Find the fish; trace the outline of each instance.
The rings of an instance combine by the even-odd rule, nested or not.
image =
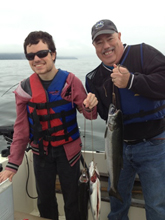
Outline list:
[[[100,179],[100,175],[96,165],[94,161],[92,160],[89,165],[89,179],[90,179],[89,183],[90,190],[89,188],[90,200],[90,204],[92,215],[94,220],[100,220],[101,206],[101,189],[100,191],[101,186]]]
[[[121,170],[123,167],[123,115],[121,110],[120,109],[116,109],[115,105],[111,104],[110,103],[109,109],[104,138],[105,138],[105,153],[106,157],[107,169],[109,174],[110,182],[109,196],[111,196],[115,197],[121,201],[122,203],[123,201],[119,193],[117,188],[120,174]]]
[[[78,185],[78,206],[80,214],[80,220],[88,220],[88,215],[89,199],[89,177],[88,173],[86,169],[84,169],[83,168],[82,173],[79,178]]]

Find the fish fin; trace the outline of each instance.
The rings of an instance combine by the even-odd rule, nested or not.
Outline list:
[[[117,190],[115,193],[114,191],[111,187],[109,191],[109,196],[112,196],[118,199],[123,203],[123,200]]]

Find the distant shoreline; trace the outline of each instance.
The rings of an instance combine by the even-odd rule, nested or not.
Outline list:
[[[22,53],[0,53],[0,60],[25,60],[26,59],[24,54]],[[75,57],[61,56],[57,56],[57,59],[79,59]]]

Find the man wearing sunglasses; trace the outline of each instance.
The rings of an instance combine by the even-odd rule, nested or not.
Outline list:
[[[95,94],[98,99],[98,104],[97,109],[99,114],[103,120],[107,121],[109,107],[111,103],[115,104],[117,109],[121,109],[123,113],[124,132],[123,143],[123,169],[121,170],[118,185],[118,191],[122,198],[123,202],[116,198],[110,195],[110,205],[111,211],[107,218],[110,220],[128,220],[128,211],[131,204],[131,197],[136,173],[138,173],[141,183],[145,202],[146,216],[147,220],[165,220],[165,156],[165,67],[165,56],[159,51],[151,46],[144,43],[135,45],[131,45],[123,44],[121,40],[121,35],[116,26],[112,21],[108,20],[101,20],[94,24],[91,31],[92,37],[92,43],[95,48],[97,56],[101,60],[101,64],[86,76],[86,85],[87,91]]]
[[[80,165],[79,161],[81,154],[81,143],[76,114],[76,107],[83,113],[86,118],[91,119],[91,113],[94,120],[97,116],[97,112],[96,108],[97,102],[95,95],[90,93],[87,95],[81,82],[74,74],[55,68],[56,49],[51,35],[45,32],[39,31],[29,33],[25,40],[24,45],[24,49],[25,55],[29,62],[31,68],[34,72],[30,77],[22,81],[15,91],[17,116],[14,128],[14,132],[13,141],[10,150],[9,160],[5,170],[0,173],[0,183],[9,177],[11,182],[13,176],[17,171],[22,161],[24,153],[30,138],[30,143],[33,153],[34,170],[35,174],[38,197],[38,207],[41,217],[49,218],[54,220],[58,220],[58,207],[55,192],[55,186],[56,176],[58,173],[64,198],[66,220],[79,220],[78,201],[78,181],[80,174]]]

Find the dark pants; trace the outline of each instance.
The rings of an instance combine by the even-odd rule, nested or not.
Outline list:
[[[63,146],[52,148],[51,146],[49,149],[49,155],[45,157],[44,162],[44,166],[41,166],[40,156],[34,154],[33,158],[34,160],[34,169],[36,181],[36,187],[38,195],[38,207],[41,217],[49,218],[54,220],[58,220],[58,206],[56,198],[55,187],[56,176],[58,173],[59,177],[61,186],[64,200],[64,208],[65,212],[66,220],[79,220],[78,203],[78,181],[80,174],[80,165],[79,161],[72,167],[70,166],[66,157],[65,152]]]

